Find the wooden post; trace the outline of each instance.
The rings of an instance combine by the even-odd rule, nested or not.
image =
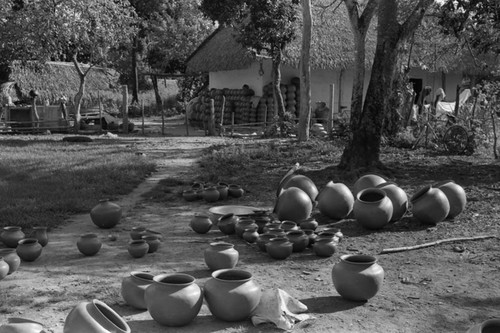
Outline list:
[[[100,126],[99,128],[99,132],[102,132],[103,130],[102,121],[103,117],[102,110],[102,106],[100,96],[100,91],[98,91],[99,108],[99,122]]]
[[[233,137],[234,133],[234,114],[235,116],[234,110],[231,114],[231,137]]]
[[[128,134],[128,86],[126,85],[122,85],[122,91],[123,101],[122,110],[123,120],[122,125],[123,129],[122,130],[124,134]]]
[[[221,111],[220,120],[219,135],[222,136],[223,136],[224,129],[223,126],[224,119],[225,107],[226,99],[224,95],[222,95],[222,102]]]
[[[455,101],[455,106],[453,114],[456,116],[458,116],[459,108],[460,107],[459,103],[460,85],[457,85],[456,90],[456,99],[455,97],[456,103]]]
[[[213,136],[216,134],[215,131],[215,111],[214,100],[212,97],[209,101],[209,112],[208,131],[208,135]]]
[[[333,115],[335,103],[335,97],[334,99],[335,93],[335,86],[334,84],[330,84],[330,110],[328,114],[327,125],[327,132],[330,133],[332,132],[333,128]]]
[[[142,125],[142,135],[145,135],[145,127],[144,129],[145,124],[143,123],[145,123],[144,116],[144,100],[141,100],[141,109]]]
[[[186,132],[186,136],[189,136],[189,123],[188,114],[189,113],[185,112],[185,120]]]

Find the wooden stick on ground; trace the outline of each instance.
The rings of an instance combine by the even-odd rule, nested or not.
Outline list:
[[[454,242],[461,241],[469,241],[485,239],[492,238],[498,238],[494,235],[480,235],[482,236],[467,237],[463,237],[443,239],[432,242],[411,246],[392,248],[383,249],[379,254],[387,254],[406,251],[414,250],[441,244],[444,243]]]

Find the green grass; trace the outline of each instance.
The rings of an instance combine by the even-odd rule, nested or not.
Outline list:
[[[0,220],[0,226],[15,225],[28,229],[33,226],[45,226],[52,228],[62,224],[64,220],[72,214],[86,213],[103,198],[113,199],[120,195],[127,194],[155,169],[155,165],[137,154],[132,150],[111,141],[99,140],[89,143],[70,143],[55,139],[51,136],[50,140],[38,137],[26,138],[1,138],[0,143]]]

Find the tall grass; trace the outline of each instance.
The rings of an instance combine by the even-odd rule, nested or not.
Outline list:
[[[57,227],[71,214],[86,213],[103,198],[113,199],[120,195],[127,194],[155,169],[155,165],[129,149],[123,148],[114,142],[97,140],[90,143],[70,143],[52,138],[44,139],[38,137],[0,140],[0,226],[17,225],[26,228],[37,226]]]

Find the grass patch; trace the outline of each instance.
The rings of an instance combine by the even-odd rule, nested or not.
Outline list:
[[[69,215],[88,212],[103,198],[113,199],[117,196],[129,193],[155,169],[154,163],[144,159],[129,148],[122,148],[114,142],[96,140],[90,143],[70,143],[54,139],[45,139],[37,137],[16,137],[16,139],[5,139],[0,141],[0,199],[2,203],[0,210],[0,226],[17,225],[28,229],[33,226],[46,226],[50,228],[59,226]]]

